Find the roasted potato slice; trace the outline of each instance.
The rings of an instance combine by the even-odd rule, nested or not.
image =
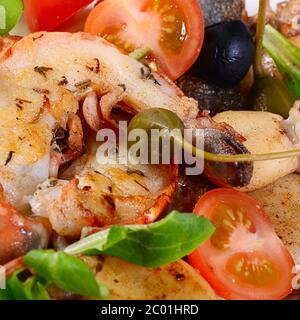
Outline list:
[[[300,264],[300,216],[299,212],[300,204],[300,174],[291,174],[280,179],[274,183],[264,188],[251,193],[250,193],[263,207],[271,219],[278,235],[289,249],[295,260]]]
[[[146,268],[132,264],[111,256],[106,256],[102,258],[101,271],[97,273],[97,279],[108,287],[110,291],[109,300],[207,300],[220,299],[214,292],[208,283],[201,276],[201,275],[188,264],[182,260],[179,260],[166,266],[158,268]]]

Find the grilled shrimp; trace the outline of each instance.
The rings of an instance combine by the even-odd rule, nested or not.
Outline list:
[[[124,174],[127,169],[116,167],[112,169],[100,168],[100,176],[95,172],[93,155],[87,155],[89,159],[81,171],[69,181],[61,180],[54,187],[52,178],[56,179],[62,165],[80,157],[84,150],[84,128],[86,123],[94,131],[99,130],[104,124],[117,127],[117,123],[112,116],[113,108],[118,107],[129,113],[134,114],[149,108],[165,108],[174,112],[182,119],[186,127],[206,129],[207,142],[206,149],[221,153],[234,153],[248,152],[243,145],[243,139],[228,126],[216,124],[206,114],[200,114],[197,102],[193,99],[184,96],[178,87],[163,76],[152,72],[149,68],[129,57],[120,53],[117,49],[102,39],[85,33],[48,33],[43,32],[30,35],[14,43],[15,39],[9,41],[0,55],[0,77],[1,83],[0,100],[0,183],[4,188],[3,196],[5,201],[12,204],[23,212],[29,210],[29,198],[36,214],[49,217],[54,229],[61,235],[78,236],[82,227],[91,225],[102,226],[113,223],[132,223],[132,217],[124,217],[125,213],[118,210],[118,203],[113,204],[103,198],[107,195],[107,190],[103,190],[104,186],[112,186],[113,176],[123,171],[123,178],[128,180],[128,174]],[[158,189],[146,191],[135,183],[133,197],[137,191],[141,196],[142,207],[135,211],[138,217],[135,222],[148,216],[148,211],[172,184],[174,174],[170,174],[171,180],[162,182]],[[234,177],[229,179],[237,185],[243,185],[249,182],[252,172],[252,164],[230,164]],[[113,197],[131,197],[126,190],[118,191]],[[49,208],[63,203],[65,207],[60,206],[50,212]],[[89,205],[89,209],[83,206],[84,198]],[[86,181],[92,177],[87,186],[82,180]],[[94,179],[99,182],[96,189],[95,184]],[[129,186],[134,183],[129,179]],[[34,200],[30,198],[35,193]]]
[[[30,203],[34,214],[48,218],[54,230],[60,235],[75,238],[79,237],[83,228],[88,227],[103,227],[118,224],[141,224],[153,222],[170,202],[175,191],[177,175],[177,166],[173,165],[160,166],[156,165],[102,165],[97,162],[95,154],[85,155],[74,162],[62,175],[63,180],[50,179],[39,186]]]
[[[8,201],[24,210],[25,196],[30,195],[37,185],[45,180],[49,174],[49,168],[55,167],[50,171],[56,173],[59,164],[77,158],[81,151],[82,130],[77,125],[81,123],[75,118],[81,103],[93,90],[100,99],[99,104],[93,110],[93,97],[89,97],[90,101],[86,103],[83,112],[94,130],[100,129],[101,121],[91,121],[91,116],[101,114],[104,121],[113,123],[110,116],[113,108],[117,104],[135,113],[148,108],[162,107],[177,113],[187,127],[199,127],[199,110],[196,100],[185,97],[175,85],[160,75],[152,73],[147,67],[120,52],[102,39],[83,33],[72,34],[64,33],[37,33],[26,37],[19,41],[0,55],[0,78],[2,85],[0,96],[0,126],[1,130],[0,147],[0,180],[7,195]],[[66,130],[69,137],[69,147],[62,153],[57,146],[53,147],[53,133],[58,129]],[[230,133],[222,127],[221,133],[225,144],[230,144],[233,153],[238,153],[244,148],[234,146],[242,144]],[[75,120],[76,125],[75,134],[68,134],[70,122]],[[61,152],[61,160],[58,154],[52,150]],[[244,178],[243,183],[247,183]]]

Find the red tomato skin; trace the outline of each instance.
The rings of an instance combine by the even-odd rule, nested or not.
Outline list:
[[[202,256],[201,251],[201,247],[197,249],[191,254],[188,257],[189,264],[191,264],[194,268],[198,270],[201,275],[209,282],[211,286],[217,294],[225,299],[230,300],[234,299],[233,298],[229,290],[215,277],[213,271],[205,261],[204,257]]]
[[[206,254],[202,251],[203,245],[188,256],[188,260],[191,265],[200,272],[200,273],[211,285],[217,294],[222,297],[229,300],[245,300],[250,298],[233,292],[217,278],[212,267],[207,263],[205,258]],[[254,199],[248,195],[234,189],[220,188],[208,192],[200,198],[194,209],[194,213],[197,214],[203,215],[210,219],[209,214],[205,212],[204,205],[215,196],[223,192],[235,196],[243,197],[243,200],[256,207],[260,212],[260,218],[266,229],[275,233],[270,218]],[[282,246],[278,247],[278,253],[280,249],[286,263],[286,264],[290,266],[291,273],[287,280],[287,284],[285,289],[282,289],[280,296],[272,297],[273,300],[279,300],[283,299],[293,291],[292,286],[292,281],[295,275],[293,272],[295,266],[295,262],[286,247],[282,243]],[[254,293],[251,299],[255,300],[261,298],[257,298]]]
[[[93,0],[29,0],[24,0],[24,7],[25,9],[24,14],[25,20],[29,28],[32,32],[43,31],[54,31],[57,27],[70,18],[77,12],[84,7],[93,2]]]

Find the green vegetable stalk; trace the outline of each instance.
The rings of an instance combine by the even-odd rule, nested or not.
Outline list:
[[[297,47],[287,39],[279,32],[270,25],[266,25],[265,34],[263,42],[263,46],[269,54],[274,60],[281,72],[284,78],[285,82],[288,87],[294,94],[300,100],[300,49]]]
[[[285,118],[289,117],[289,112],[295,101],[295,97],[287,87],[284,82],[267,74],[266,73],[263,67],[263,44],[265,31],[266,15],[267,8],[269,7],[269,1],[265,0],[260,0],[260,4],[257,24],[256,41],[256,51],[254,65],[255,82],[250,93],[248,101],[248,105],[255,110],[272,112],[280,115]]]

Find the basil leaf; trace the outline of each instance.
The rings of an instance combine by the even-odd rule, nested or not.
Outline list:
[[[6,289],[0,289],[0,301],[5,300],[14,300],[14,297],[9,287],[7,285]]]
[[[13,274],[7,281],[7,288],[4,290],[0,290],[0,300],[49,300],[50,298],[46,288],[46,285],[43,280],[38,276],[32,276],[23,281],[21,279],[22,273],[26,270],[20,269],[13,273]]]
[[[26,255],[23,262],[30,268],[34,270],[42,277],[59,288],[69,292],[85,296],[98,297],[102,297],[108,294],[108,290],[97,282],[94,275],[88,266],[83,261],[76,257],[67,254],[63,252],[56,252],[53,250],[33,250]]]
[[[159,267],[175,261],[189,254],[210,237],[215,229],[211,222],[205,218],[194,214],[184,214],[174,211],[161,221],[149,225],[129,226],[114,226],[110,229],[99,232],[81,240],[65,249],[65,252],[72,254],[82,254],[91,255],[106,254],[118,257],[135,264],[147,267]]]
[[[0,0],[0,35],[1,35],[8,33],[11,29],[13,29],[18,22],[23,13],[23,9],[24,9],[22,0]]]

